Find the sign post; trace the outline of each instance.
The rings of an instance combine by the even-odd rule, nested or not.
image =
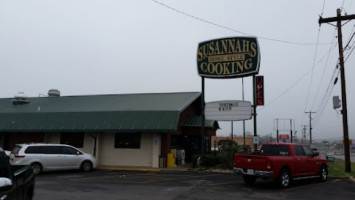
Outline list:
[[[236,78],[240,77],[253,76],[254,87],[255,89],[255,74],[258,74],[260,65],[259,45],[256,37],[231,37],[227,38],[223,38],[206,41],[199,43],[197,51],[197,63],[198,73],[202,78],[202,89],[201,106],[202,114],[201,121],[202,119],[201,136],[201,161],[204,162],[205,140],[205,89],[205,82],[204,78]],[[254,98],[253,104],[254,108],[254,135],[256,135],[256,104],[255,91],[253,92]],[[233,105],[230,107],[232,111]]]

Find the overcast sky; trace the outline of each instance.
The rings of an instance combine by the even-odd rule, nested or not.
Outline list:
[[[264,76],[265,86],[265,106],[258,107],[258,135],[276,135],[275,119],[279,119],[280,134],[289,133],[289,119],[293,119],[297,137],[301,136],[303,124],[309,126],[309,115],[304,113],[312,110],[313,139],[342,139],[343,135],[341,109],[333,110],[332,96],[341,96],[340,81],[334,86],[334,79],[338,74],[336,67],[339,58],[336,32],[337,28],[327,23],[319,26],[318,21],[320,14],[325,18],[336,16],[336,9],[342,8],[342,15],[355,13],[355,3],[350,0],[222,0],[215,1],[203,0],[25,0],[0,0],[0,98],[11,98],[18,92],[23,92],[30,97],[38,97],[53,88],[61,90],[61,96],[106,94],[180,92],[201,91],[201,78],[197,72],[197,47],[199,42],[224,37],[251,36],[257,37],[260,45],[261,62],[259,74]],[[226,80],[206,79],[206,102],[220,100],[242,100],[242,80],[239,78]],[[350,139],[355,140],[355,91],[354,87],[355,67],[355,53],[351,53],[355,44],[354,37],[345,52],[346,61],[345,66],[346,75],[349,131]],[[355,19],[343,25],[344,48],[354,33]],[[247,76],[244,80],[245,86],[245,100],[252,101],[252,78]],[[231,124],[221,122],[221,128],[218,132],[219,136],[230,134]],[[242,122],[234,122],[234,135],[242,135]],[[252,121],[247,121],[247,131],[253,134]]]

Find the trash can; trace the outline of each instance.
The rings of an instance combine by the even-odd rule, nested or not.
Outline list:
[[[168,169],[170,167],[176,167],[175,161],[175,157],[173,153],[168,153],[167,158],[167,165]]]

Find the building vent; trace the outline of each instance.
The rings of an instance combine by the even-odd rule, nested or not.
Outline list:
[[[24,94],[24,92],[19,92],[14,96],[14,100],[12,101],[14,105],[22,104],[26,104],[31,102],[27,99],[27,95]]]
[[[48,96],[51,97],[59,97],[60,95],[60,91],[56,89],[50,89],[48,92]]]

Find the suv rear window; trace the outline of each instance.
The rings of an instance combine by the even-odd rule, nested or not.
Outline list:
[[[290,153],[289,146],[285,145],[263,145],[261,151],[262,154],[271,155],[279,155],[286,156],[290,155]]]
[[[18,146],[15,146],[11,152],[11,154],[18,154],[22,147],[17,145]]]

